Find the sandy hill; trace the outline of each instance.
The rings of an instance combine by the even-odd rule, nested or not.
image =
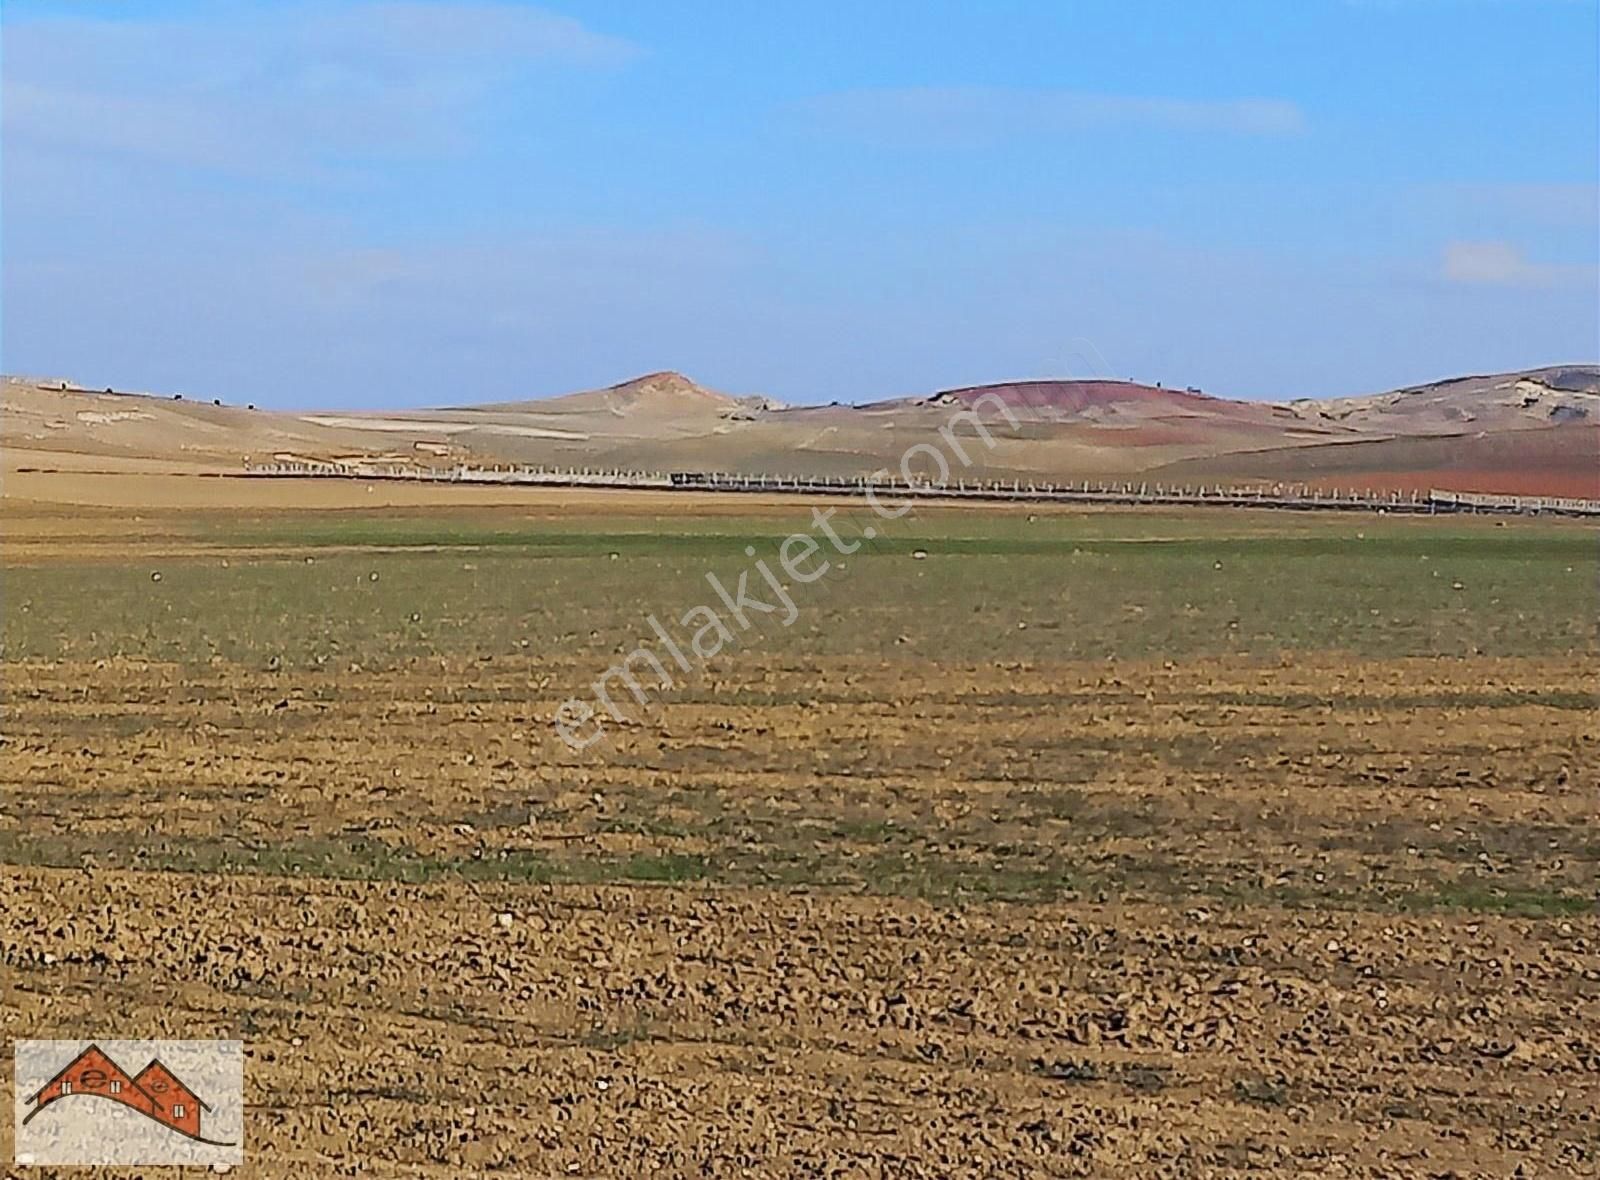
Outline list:
[[[384,451],[386,441],[367,429],[345,429],[307,417],[206,400],[82,389],[66,381],[5,377],[0,404],[0,432],[9,466],[51,465],[81,469],[113,467],[120,460],[159,461],[177,469],[235,467],[247,459],[261,462],[281,453],[326,456]]]
[[[705,388],[678,372],[653,373],[608,387],[546,399],[397,412],[283,413],[202,401],[79,389],[63,381],[6,378],[1,421],[8,465],[81,469],[132,463],[178,470],[237,470],[242,463],[290,457],[334,459],[376,456],[430,466],[459,462],[847,475],[891,468],[920,441],[940,445],[940,432],[961,409],[1004,402],[1017,427],[988,412],[994,446],[980,450],[984,474],[1053,479],[1145,477],[1175,481],[1304,480],[1346,486],[1432,486],[1600,496],[1600,366],[1568,365],[1513,373],[1457,378],[1362,397],[1250,403],[1199,392],[1111,380],[1028,380],[973,386],[865,404],[785,407],[769,399],[736,397]]]
[[[1363,430],[1400,434],[1440,434],[1488,429],[1524,429],[1576,422],[1600,423],[1600,366],[1570,365],[1503,374],[1460,377],[1368,396],[1334,399],[1302,399],[1289,404],[1300,415]]]
[[[663,371],[645,375],[600,389],[573,393],[550,398],[481,405],[468,408],[488,412],[582,413],[603,412],[618,416],[635,414],[662,415],[677,413],[725,413],[739,406],[740,399],[701,386],[682,374],[674,371]]]

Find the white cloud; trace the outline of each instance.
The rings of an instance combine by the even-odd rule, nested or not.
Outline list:
[[[1592,267],[1537,263],[1527,259],[1520,249],[1505,241],[1452,241],[1445,245],[1442,257],[1442,276],[1448,281],[1461,284],[1505,286],[1546,286],[1592,274]]]
[[[801,105],[831,130],[892,137],[925,136],[954,141],[980,142],[1020,135],[1122,127],[1177,130],[1190,132],[1280,136],[1303,133],[1307,124],[1303,110],[1291,101],[1274,98],[1194,99],[1088,93],[1054,89],[1026,89],[972,86],[964,87],[920,87],[850,91],[821,96]]]
[[[337,11],[310,5],[280,6],[222,18],[203,9],[194,19],[139,21],[61,16],[7,19],[3,122],[8,147],[112,155],[249,175],[279,174],[293,164],[311,170],[323,160],[439,154],[461,147],[470,114],[506,81],[538,72],[614,67],[637,53],[635,46],[543,9],[509,4],[380,0]]]
[[[532,7],[503,3],[444,3],[437,0],[375,0],[349,9],[321,13],[306,24],[306,35],[311,42],[361,55],[384,55],[396,60],[461,59],[472,61],[515,59],[562,59],[590,64],[614,64],[633,56],[638,51],[629,42],[591,30],[573,18]]]

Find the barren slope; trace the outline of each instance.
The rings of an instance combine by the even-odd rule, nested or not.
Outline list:
[[[1123,381],[1061,380],[1008,382],[864,404],[786,407],[761,397],[738,398],[706,389],[678,373],[655,373],[606,388],[547,399],[409,411],[288,414],[138,395],[100,393],[7,378],[3,416],[8,466],[81,467],[166,462],[174,469],[236,470],[245,461],[289,457],[332,458],[378,456],[436,466],[462,462],[665,470],[714,470],[792,475],[854,475],[894,468],[919,442],[950,451],[940,434],[963,409],[981,414],[993,437],[957,475],[1056,479],[1148,477],[1172,480],[1338,481],[1349,486],[1438,486],[1553,494],[1593,494],[1600,407],[1600,366],[1565,366],[1438,382],[1365,397],[1272,403],[1248,402]]]
[[[1435,435],[1487,430],[1528,429],[1577,422],[1600,423],[1600,366],[1570,365],[1503,374],[1461,377],[1363,397],[1294,401],[1289,407],[1306,418],[1369,432],[1415,435]]]

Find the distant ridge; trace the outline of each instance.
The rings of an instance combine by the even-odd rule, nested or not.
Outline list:
[[[1078,411],[1094,406],[1132,402],[1177,405],[1218,400],[1193,389],[1182,391],[1127,380],[1107,379],[1034,379],[1022,381],[988,383],[942,391],[934,396],[935,401],[951,399],[967,403],[988,395],[997,396],[1012,405],[1051,405],[1064,410]]]
[[[1242,402],[1208,395],[1195,388],[1175,389],[1124,380],[1091,379],[1083,380],[1033,380],[964,387],[941,392],[931,399],[935,404],[960,403],[970,405],[983,398],[997,398],[1015,410],[1023,410],[1048,419],[1100,419],[1122,417],[1143,419],[1192,416],[1221,417],[1258,421],[1271,414],[1262,403]]]
[[[7,469],[98,468],[120,462],[174,470],[236,470],[247,461],[298,459],[333,462],[375,457],[422,466],[516,463],[559,467],[804,476],[859,476],[895,466],[913,445],[940,447],[957,411],[998,400],[1017,424],[1013,429],[997,411],[979,409],[991,439],[980,460],[992,477],[1058,480],[1144,477],[1182,481],[1291,483],[1324,480],[1348,487],[1498,492],[1600,498],[1600,365],[1568,364],[1506,373],[1452,378],[1360,397],[1269,402],[1236,400],[1190,389],[1111,379],[1034,379],[955,387],[931,394],[866,403],[792,406],[710,390],[678,371],[651,372],[605,387],[552,398],[450,408],[320,414],[263,411],[208,398],[139,396],[7,378],[3,403]]]
[[[1294,411],[1306,417],[1362,429],[1409,435],[1462,433],[1492,429],[1510,429],[1578,422],[1600,424],[1600,365],[1564,365],[1506,373],[1455,377],[1371,395],[1324,399],[1299,399],[1289,404]]]

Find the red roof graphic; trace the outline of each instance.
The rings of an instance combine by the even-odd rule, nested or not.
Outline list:
[[[27,1100],[33,1107],[22,1121],[26,1124],[48,1106],[67,1097],[97,1097],[117,1102],[190,1139],[216,1146],[235,1146],[204,1138],[201,1132],[201,1112],[213,1108],[159,1059],[153,1059],[136,1075],[130,1075],[97,1045],[88,1046]]]

